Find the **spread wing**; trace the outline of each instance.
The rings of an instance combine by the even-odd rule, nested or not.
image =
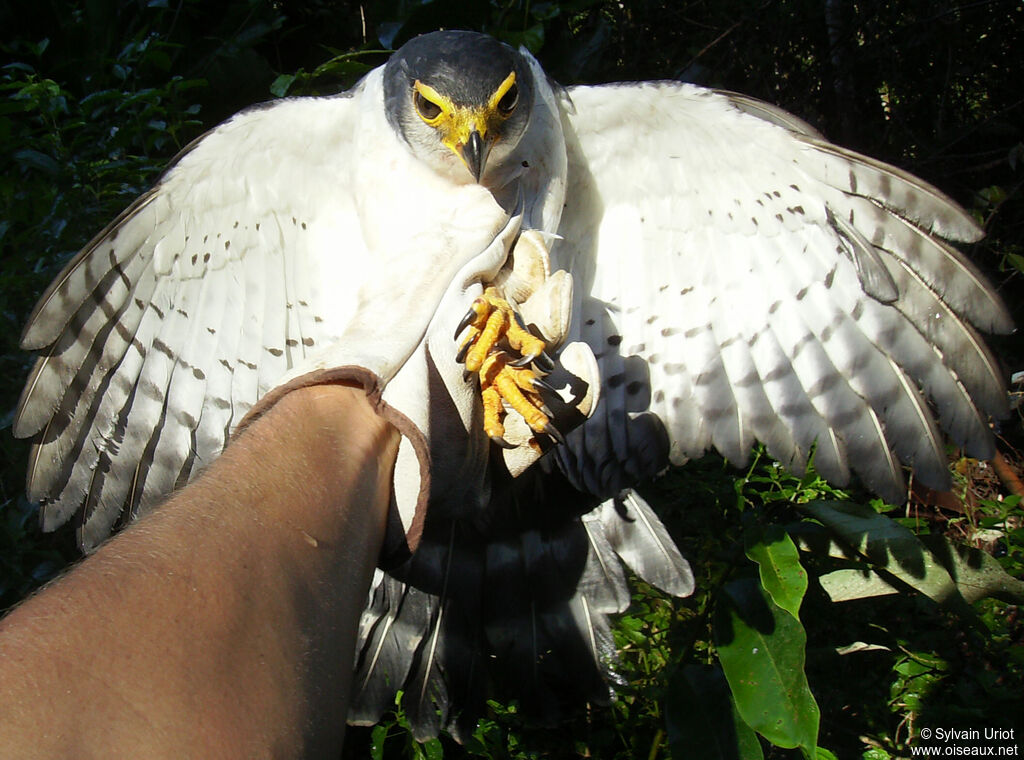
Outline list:
[[[23,347],[41,353],[22,396],[13,427],[16,436],[33,438],[27,488],[30,499],[43,501],[43,527],[53,529],[80,511],[80,543],[90,549],[105,537],[123,510],[132,517],[219,454],[230,431],[255,401],[303,354],[339,334],[356,299],[345,290],[358,281],[351,270],[362,262],[356,215],[346,182],[353,154],[350,145],[360,92],[349,97],[287,100],[245,111],[193,143],[152,190],[140,198],[75,257],[40,300],[23,335]]]
[[[611,493],[636,478],[714,448],[740,465],[757,439],[784,465],[801,472],[813,450],[816,469],[832,481],[844,485],[852,469],[880,495],[898,500],[905,491],[900,463],[909,464],[924,483],[941,488],[949,481],[938,424],[979,457],[993,453],[986,416],[1006,413],[1005,383],[976,330],[1003,332],[1013,328],[1007,311],[977,271],[949,241],[975,242],[982,234],[968,215],[938,190],[900,170],[830,144],[801,121],[780,110],[748,98],[675,83],[571,88],[564,116],[570,175],[555,264],[573,271],[577,288],[576,328],[598,355],[604,381],[602,405],[560,456],[564,468],[581,485],[596,493]]]

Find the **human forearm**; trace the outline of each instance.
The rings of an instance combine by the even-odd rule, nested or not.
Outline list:
[[[230,756],[313,753],[340,744],[356,623],[382,535],[397,435],[373,413],[360,391],[338,386],[320,386],[290,393],[258,420],[196,483],[107,544],[74,571],[0,622],[0,740],[5,756],[75,756],[120,754]]]

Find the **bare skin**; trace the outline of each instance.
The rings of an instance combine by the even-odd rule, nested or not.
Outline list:
[[[325,384],[289,393],[247,429],[197,481],[108,542],[67,574],[0,620],[0,755],[6,758],[332,757],[341,751],[357,626],[383,535],[399,434],[375,414],[360,389]]]

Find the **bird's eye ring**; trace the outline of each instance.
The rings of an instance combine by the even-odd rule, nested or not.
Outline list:
[[[506,93],[501,98],[497,104],[497,109],[501,115],[507,117],[514,111],[518,103],[519,89],[517,85],[513,83]]]
[[[441,114],[442,110],[438,104],[426,98],[422,93],[417,90],[414,94],[414,103],[417,111],[421,117],[427,122],[431,122],[438,118]]]

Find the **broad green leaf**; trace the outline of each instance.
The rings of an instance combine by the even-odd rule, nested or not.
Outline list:
[[[728,684],[721,670],[712,666],[689,665],[671,681],[665,708],[666,727],[673,756],[703,760],[762,760],[763,754],[760,743],[755,732],[739,715],[730,693]]]
[[[770,527],[761,534],[759,541],[748,545],[746,552],[747,557],[758,564],[762,586],[776,604],[792,614],[795,618],[799,618],[799,610],[808,585],[807,573],[800,563],[798,550],[792,540],[778,525]]]
[[[426,742],[421,745],[424,756],[429,760],[441,760],[444,755],[443,747],[439,739],[435,737],[426,741]]]
[[[1011,604],[1024,604],[1024,583],[1007,574],[997,560],[988,553],[978,549],[952,543],[942,535],[930,535],[919,538],[936,559],[950,574],[963,598],[970,603],[989,596]]]
[[[270,92],[277,97],[284,97],[288,92],[292,84],[296,80],[297,76],[293,74],[282,74],[275,78],[270,87]]]
[[[837,570],[819,577],[819,582],[833,603],[897,594],[901,591],[871,569],[850,568]]]
[[[812,502],[801,506],[835,533],[879,569],[889,573],[939,603],[962,603],[957,587],[949,573],[933,556],[913,533],[866,506],[852,503]]]
[[[57,175],[60,171],[59,163],[51,156],[33,149],[27,148],[15,152],[13,158],[20,164],[50,175]]]
[[[827,556],[842,559],[848,559],[861,560],[860,556],[848,546],[841,544],[835,540],[833,533],[823,526],[807,521],[803,521],[790,528],[789,534],[801,551],[823,557]]]
[[[787,748],[800,747],[806,756],[814,756],[819,722],[819,709],[810,690],[804,670],[806,634],[799,621],[763,595],[758,583],[750,578],[725,585],[715,611],[713,635],[723,669],[730,685],[737,708],[746,723],[774,744]]]

